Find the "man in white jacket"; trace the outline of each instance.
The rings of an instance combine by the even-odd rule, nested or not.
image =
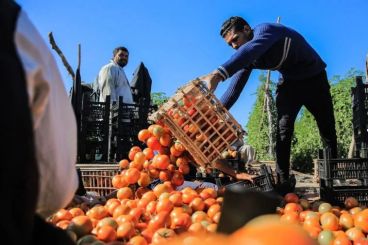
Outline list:
[[[110,95],[111,102],[117,102],[121,95],[124,103],[134,104],[131,88],[123,68],[127,65],[129,57],[129,53],[126,47],[118,47],[113,50],[113,57],[111,61],[106,65],[102,67],[99,73],[98,77],[98,81],[100,93],[100,102],[104,102],[106,100],[106,96]]]
[[[2,124],[0,128],[4,130],[1,137],[6,145],[1,151],[4,161],[1,168],[0,186],[3,199],[1,207],[6,206],[6,217],[0,221],[0,231],[4,244],[69,244],[70,239],[61,232],[46,224],[43,219],[67,205],[72,199],[77,188],[78,182],[75,166],[76,161],[77,139],[75,117],[55,61],[44,41],[25,13],[13,0],[0,0],[0,70],[2,77],[4,92],[1,103],[2,111],[4,115]]]

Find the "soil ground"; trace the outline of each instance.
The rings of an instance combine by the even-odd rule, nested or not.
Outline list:
[[[319,199],[319,188],[318,177],[313,173],[303,173],[298,171],[292,170],[291,169],[291,174],[294,174],[296,178],[296,182],[295,193],[299,195],[302,198],[307,199],[311,201],[314,201]],[[270,167],[275,175],[275,166],[274,162],[260,162],[260,164],[265,164]]]

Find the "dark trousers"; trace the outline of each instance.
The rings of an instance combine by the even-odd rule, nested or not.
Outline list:
[[[317,123],[319,131],[323,144],[331,149],[331,158],[337,158],[337,140],[332,100],[330,92],[330,88],[325,70],[322,73],[307,79],[296,81],[286,80],[278,84],[276,94],[276,104],[278,116],[277,120],[276,145],[276,171],[278,175],[278,183],[286,181],[289,177],[289,176],[291,141],[294,130],[294,124],[297,116],[303,104],[314,117]]]

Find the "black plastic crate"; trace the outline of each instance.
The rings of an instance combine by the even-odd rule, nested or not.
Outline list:
[[[364,206],[368,206],[368,186],[343,186],[339,187],[335,187],[331,188],[327,187],[324,187],[320,189],[320,199],[328,202],[334,205],[343,206],[344,206],[344,202],[346,198],[351,197],[353,197],[357,199],[360,205]]]
[[[82,163],[103,161],[106,162],[108,161],[108,149],[109,127],[110,105],[110,96],[107,96],[105,102],[97,102],[91,101],[86,95],[83,99],[80,121],[78,132],[78,162]]]
[[[139,131],[143,129],[148,128],[151,123],[153,123],[148,120],[148,116],[157,108],[153,106],[148,106],[142,103],[136,104],[131,104],[123,103],[122,97],[119,97],[119,102],[113,105],[111,109],[111,138],[110,157],[110,161],[118,161],[124,158],[127,158],[130,148],[134,146],[138,146],[143,147],[143,143],[138,140],[138,135]]]
[[[319,175],[321,179],[329,180],[338,179],[344,180],[347,179],[362,179],[360,180],[368,179],[368,158],[354,158],[350,159],[319,159]]]
[[[272,171],[270,168],[263,164],[260,167],[260,175],[254,178],[253,177],[253,182],[249,181],[240,181],[226,185],[225,188],[228,189],[239,188],[247,190],[259,191],[264,192],[269,192],[274,190],[274,182],[273,178]]]

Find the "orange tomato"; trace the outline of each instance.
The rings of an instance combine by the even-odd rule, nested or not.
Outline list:
[[[128,245],[146,245],[148,244],[146,239],[143,236],[137,235],[133,237],[132,237],[127,244]]]
[[[70,220],[62,220],[56,223],[57,228],[58,227],[65,230],[65,228],[66,230],[71,222]]]
[[[339,218],[339,225],[345,230],[352,228],[354,225],[354,221],[352,215],[351,215],[348,213],[342,213]]]
[[[284,201],[287,203],[298,203],[299,201],[299,197],[294,193],[287,193],[284,197]]]
[[[181,164],[178,166],[178,171],[185,175],[189,173],[190,171],[190,169],[189,164],[183,164],[185,163]]]
[[[70,220],[74,217],[73,216],[68,210],[64,209],[59,209],[61,210],[58,210],[56,214],[53,217],[52,222],[55,224],[60,221],[63,220]]]
[[[154,153],[152,149],[148,148],[146,148],[143,150],[144,156],[145,154],[145,159],[148,160],[152,159],[154,157]]]
[[[208,218],[209,216],[212,220],[215,215],[216,214],[219,212],[220,212],[221,208],[222,207],[218,204],[213,204],[212,207],[211,205],[207,211]]]
[[[179,171],[174,171],[174,172],[171,179],[171,183],[175,186],[181,186],[184,182],[184,178],[183,174]]]
[[[168,155],[164,154],[161,154],[157,156],[155,160],[155,161],[154,165],[155,163],[156,168],[163,170],[167,169],[167,167],[168,167],[170,163],[170,159]]]
[[[123,222],[118,226],[117,231],[117,238],[120,239],[128,239],[134,235],[135,235],[135,233],[134,224],[132,222],[126,221],[127,222]]]
[[[360,228],[363,232],[368,233],[368,209],[364,209],[364,210],[358,213],[353,216],[354,218],[354,223],[355,227]]]
[[[124,175],[124,177],[125,181],[129,184],[133,184],[137,183],[138,179],[139,181],[140,175],[140,171],[138,169],[134,168],[129,168],[131,169],[127,169]]]
[[[129,161],[126,159],[121,159],[123,160],[119,161],[119,167],[122,169],[126,169],[129,165]]]
[[[161,145],[159,141],[155,136],[150,136],[152,137],[148,138],[146,143],[148,147],[152,149],[153,150],[159,150],[161,147]]]
[[[302,206],[301,208],[300,204],[295,203],[291,202],[289,203],[287,203],[284,208],[284,213],[292,212],[296,212],[299,213],[303,211]]]
[[[152,136],[151,131],[150,133],[148,129],[143,129],[139,131],[138,136],[138,140],[142,142],[145,142],[148,138]]]
[[[100,227],[97,231],[97,238],[102,241],[107,242],[115,241],[117,237],[117,233],[116,233],[115,229],[108,225],[107,225]]]
[[[76,208],[72,208],[68,211],[72,214],[73,217],[84,215],[85,215],[85,213],[81,208],[75,207]]]
[[[139,186],[145,187],[149,185],[151,182],[151,180],[149,174],[145,172],[141,172],[140,175],[140,176],[137,182]]]
[[[339,229],[339,220],[337,217],[337,216],[330,212],[327,212],[323,214],[322,215],[320,218],[321,227],[325,230],[335,231]]]
[[[156,212],[167,211],[167,212],[171,212],[174,207],[173,203],[167,198],[168,199],[163,199],[158,201],[156,207]]]
[[[162,146],[166,147],[170,146],[172,139],[171,140],[171,135],[167,133],[165,133],[159,138],[159,142]]]
[[[149,201],[149,202],[151,201],[155,201],[157,198],[156,194],[152,191],[148,191],[146,192],[142,195],[141,199],[145,199]]]
[[[168,186],[164,184],[159,184],[155,186],[153,190],[153,191],[157,198],[159,198],[159,196],[163,193],[167,192],[171,192],[172,191],[169,186]]]
[[[291,224],[299,224],[299,214],[296,212],[288,212],[284,214],[283,214],[280,219],[283,222]]]
[[[171,145],[170,150],[171,155],[176,156],[174,157],[178,157],[184,152],[182,151],[178,151],[173,145],[172,147]]]
[[[184,146],[180,141],[176,141],[174,144],[174,146],[176,150],[181,152],[185,151],[185,147]]]
[[[159,125],[155,125],[155,127],[153,127],[152,134],[154,136],[158,139],[163,135],[164,131],[163,127]]]
[[[159,179],[164,182],[167,181],[171,180],[172,176],[172,172],[171,172],[168,170],[161,170],[159,174]]]
[[[354,241],[354,242],[360,239],[364,239],[365,237],[365,236],[361,229],[357,227],[354,227],[349,229],[345,232],[347,236],[348,236],[350,240]]]
[[[165,211],[163,211],[158,213],[149,221],[148,226],[148,228],[153,230],[153,231],[157,230],[166,226],[170,226],[170,217],[169,212]]]
[[[117,189],[122,188],[128,186],[128,184],[125,180],[124,176],[119,175],[115,175],[112,179],[112,186]]]
[[[166,228],[160,228],[153,234],[152,241],[153,244],[161,244],[165,242],[167,242],[167,240],[175,236],[176,236],[176,234],[174,230]]]
[[[131,188],[129,187],[122,187],[124,188],[120,188],[117,192],[117,198],[120,200],[126,199],[130,199],[133,198],[133,192]]]

